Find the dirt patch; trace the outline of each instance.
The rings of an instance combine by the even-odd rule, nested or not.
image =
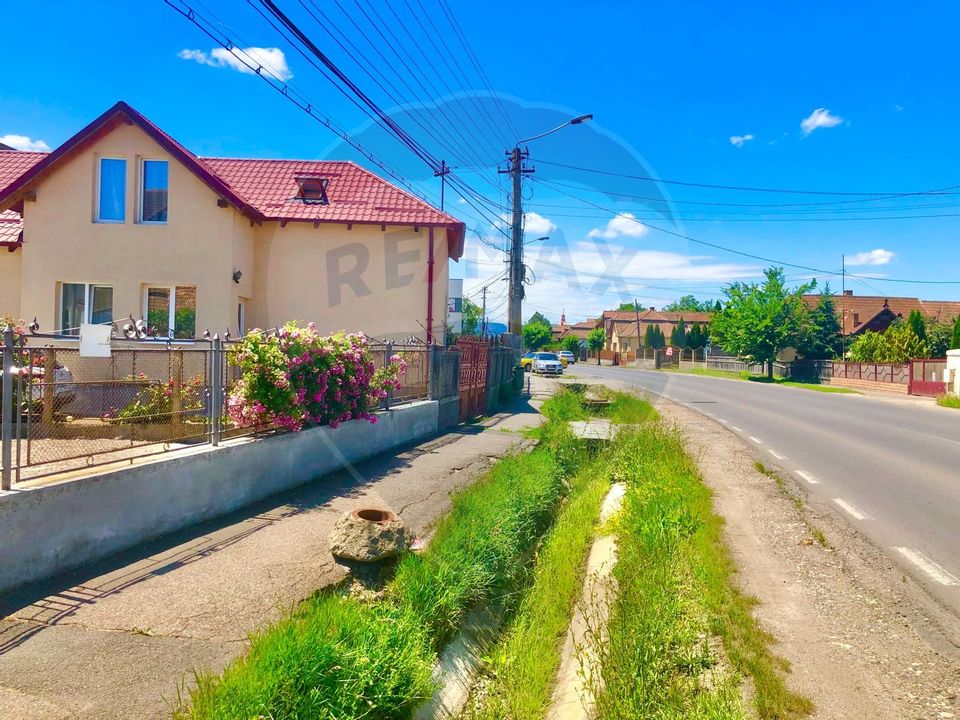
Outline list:
[[[778,472],[783,482],[757,471],[751,449],[726,428],[694,411],[661,399],[656,405],[664,417],[680,427],[688,439],[688,447],[713,492],[715,511],[726,519],[725,537],[738,567],[736,578],[745,591],[760,599],[756,616],[778,641],[774,651],[793,665],[788,684],[815,702],[814,718],[887,720],[960,718],[960,627],[955,616],[943,610],[884,555],[827,508],[813,508],[792,498],[805,498],[805,491],[786,473]],[[826,548],[816,541],[817,530],[825,534]]]

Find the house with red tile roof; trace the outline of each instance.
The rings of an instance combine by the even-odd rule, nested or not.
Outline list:
[[[905,319],[916,309],[929,322],[952,323],[956,317],[960,315],[960,301],[938,301],[924,300],[913,297],[892,297],[855,295],[852,290],[847,290],[842,294],[833,296],[835,310],[845,336],[856,336],[868,330],[882,332],[898,319]],[[817,294],[803,295],[804,303],[811,309],[817,307],[821,296]]]
[[[353,162],[198,157],[125,102],[119,102],[49,154],[0,149],[0,245],[8,251],[0,253],[0,314],[38,320],[42,330],[76,334],[80,325],[143,317],[162,336],[193,337],[203,331],[237,334],[253,327],[271,327],[290,320],[315,321],[322,331],[363,331],[376,337],[443,339],[448,287],[448,260],[462,256],[465,224]]]
[[[688,331],[695,322],[703,326],[709,325],[713,313],[697,312],[656,311],[654,307],[638,312],[630,311],[605,311],[595,326],[604,328],[607,338],[605,350],[616,352],[625,352],[634,351],[643,345],[648,326],[659,327],[668,343],[672,333],[682,318]]]

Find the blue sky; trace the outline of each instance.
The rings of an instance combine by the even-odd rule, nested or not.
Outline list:
[[[684,293],[715,299],[727,281],[754,278],[767,263],[691,242],[610,213],[628,214],[674,233],[759,256],[826,270],[839,270],[841,253],[862,263],[847,270],[872,278],[847,280],[856,293],[958,299],[960,285],[900,284],[891,279],[960,280],[958,195],[892,197],[764,193],[664,184],[562,168],[548,163],[704,184],[854,193],[907,193],[960,185],[954,28],[960,9],[949,2],[873,3],[868,13],[854,3],[594,3],[448,2],[501,101],[492,101],[437,1],[340,0],[349,17],[333,3],[318,3],[343,41],[356,44],[374,63],[374,76],[396,89],[388,94],[360,69],[356,51],[343,51],[294,0],[279,3],[352,78],[489,201],[482,216],[447,189],[447,208],[469,223],[468,261],[454,267],[472,293],[502,269],[495,205],[508,203],[503,178],[494,171],[514,133],[534,134],[572,113],[592,112],[596,120],[529,145],[536,173],[526,185],[528,239],[548,234],[550,241],[528,246],[527,259],[533,271],[526,310],[578,320],[634,295],[657,307]],[[236,62],[162,1],[74,3],[54,1],[47,4],[44,24],[25,24],[3,42],[8,73],[0,90],[0,134],[54,147],[118,99],[126,99],[199,155],[358,158],[357,153],[255,76],[235,70]],[[435,198],[440,186],[424,163],[379,131],[246,3],[207,0],[192,7],[225,23],[240,46],[266,49],[258,57],[388,164]],[[502,314],[505,282],[493,280],[489,294],[490,307]],[[407,69],[376,33],[397,38]],[[787,268],[796,281],[819,273]],[[612,283],[599,279],[613,268]]]

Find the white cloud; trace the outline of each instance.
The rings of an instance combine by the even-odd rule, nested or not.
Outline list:
[[[465,198],[461,197],[457,200],[458,204],[464,205],[468,203],[467,202]]]
[[[524,232],[530,236],[542,236],[554,231],[557,229],[557,225],[545,217],[535,212],[528,212],[524,214]],[[511,225],[512,217],[509,213],[504,213],[500,215],[500,221],[491,227],[509,229]]]
[[[844,121],[841,117],[831,114],[829,110],[824,108],[817,108],[799,124],[805,137],[809,135],[815,130],[821,128],[829,128],[837,126]]]
[[[891,107],[897,112],[901,112],[905,109],[902,105],[898,104],[895,104]]]
[[[182,49],[177,56],[183,59],[214,67],[226,67],[247,74],[254,74],[257,66],[261,66],[281,80],[286,81],[292,79],[293,75],[288,65],[284,52],[279,48],[246,47],[237,49],[241,56],[239,58],[231,52],[223,48],[214,48],[208,53],[198,49]],[[255,66],[252,70],[247,64]]]
[[[0,137],[0,143],[21,151],[49,152],[51,149],[47,143],[41,140],[34,140],[29,137],[20,135],[9,134]]]
[[[647,233],[648,229],[645,225],[634,219],[634,215],[630,213],[622,213],[609,221],[604,229],[595,228],[588,233],[588,237],[593,238],[599,238],[612,239],[620,237],[640,237]]]
[[[754,139],[754,135],[749,133],[744,135],[735,135],[730,137],[729,140],[731,144],[738,148],[743,147],[744,144]]]
[[[890,263],[895,256],[895,253],[881,248],[858,253],[846,258],[846,264],[851,266],[878,265],[886,265]]]

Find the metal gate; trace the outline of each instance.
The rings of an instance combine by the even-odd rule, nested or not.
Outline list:
[[[943,380],[948,361],[944,359],[919,359],[910,361],[909,394],[914,395],[938,396],[946,394],[948,384]]]
[[[486,413],[487,376],[488,372],[490,344],[486,339],[461,337],[456,340],[456,347],[461,353],[460,378],[459,390],[460,398],[459,406],[461,422]]]

